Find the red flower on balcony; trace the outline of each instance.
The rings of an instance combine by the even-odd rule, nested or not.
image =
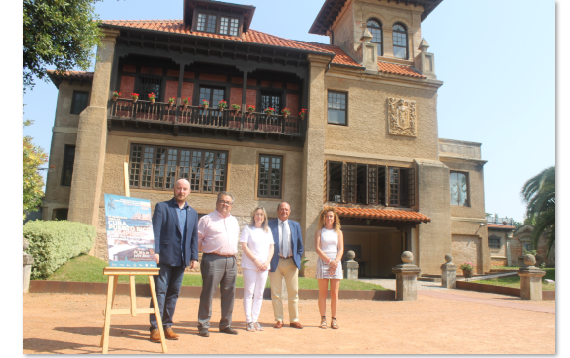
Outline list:
[[[156,94],[154,93],[150,93],[152,94],[148,94],[149,100],[151,101],[155,101],[156,97]]]
[[[247,111],[250,112],[250,113],[255,111],[255,106],[253,105],[247,105]]]
[[[307,109],[301,109],[300,113],[299,111],[299,115],[303,120],[304,118],[305,117],[307,113]]]
[[[264,111],[267,115],[271,115],[275,113],[275,108],[271,107],[267,107],[269,108],[264,109]]]
[[[139,94],[137,93],[131,93],[131,99],[136,100],[140,99],[139,98]]]
[[[224,109],[228,107],[227,102],[224,100],[222,100],[218,102],[218,108],[220,109]]]

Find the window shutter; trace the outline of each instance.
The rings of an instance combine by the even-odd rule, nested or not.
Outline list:
[[[342,165],[342,176],[341,195],[341,199],[342,203],[346,203],[348,202],[347,193],[348,195],[348,191],[347,184],[348,186],[347,171],[347,163],[343,162]]]
[[[331,161],[327,160],[325,162],[325,166],[324,171],[325,169],[324,182],[324,201],[322,202],[326,202],[331,199],[330,198],[329,188],[330,186],[330,162]]]
[[[380,191],[383,195],[383,199],[380,203],[381,205],[388,206],[389,190],[389,176],[388,167],[386,166],[379,166],[379,175],[381,174],[384,180],[384,188],[379,188],[379,193]]]
[[[357,191],[356,193],[357,187],[356,177],[357,175],[357,164],[355,163],[347,163],[347,202],[350,203],[356,203],[357,195]]]
[[[367,176],[368,180],[367,187],[367,197],[366,203],[369,205],[376,205],[378,202],[378,165],[367,165]]]
[[[411,207],[416,205],[415,202],[415,191],[416,193],[415,186],[415,168],[410,168],[407,170],[408,184],[408,205]]]

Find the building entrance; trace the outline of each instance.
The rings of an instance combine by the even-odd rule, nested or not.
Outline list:
[[[401,256],[405,246],[404,236],[403,232],[394,227],[355,226],[343,225],[342,229],[344,236],[344,254],[350,250],[354,251],[356,255],[355,260],[359,262],[359,277],[375,277],[384,278],[395,277],[392,272],[392,268],[401,263]]]

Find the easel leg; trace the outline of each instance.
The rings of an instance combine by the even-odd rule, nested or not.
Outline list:
[[[135,281],[135,276],[130,275],[130,289],[131,309],[131,314],[133,317],[138,315],[137,314],[136,300]]]
[[[111,312],[114,299],[114,295],[116,290],[116,281],[118,281],[118,277],[114,276],[115,275],[110,275],[109,277],[107,297],[105,313],[105,320],[103,332],[102,337],[102,342],[103,354],[108,354],[109,337],[111,314]]]
[[[157,301],[155,287],[154,278],[150,275],[148,276],[150,285],[151,293],[155,311],[155,315],[160,336],[161,340],[162,351],[163,353],[167,353],[167,349],[165,339],[163,327],[162,322],[161,315]]]
[[[107,277],[109,278],[108,289],[108,291],[111,286],[112,287],[111,304],[111,308],[112,308],[114,304],[114,300],[116,293],[116,292],[119,276],[117,276],[111,275]],[[105,329],[103,329],[103,333],[101,337],[101,339],[100,346],[103,347],[104,340],[105,336]],[[107,302],[108,304],[109,296],[109,292],[107,295]],[[111,277],[115,278],[112,281]],[[105,313],[106,315],[107,310],[106,308]]]

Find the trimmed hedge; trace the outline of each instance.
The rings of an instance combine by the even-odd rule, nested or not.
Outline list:
[[[92,247],[97,233],[95,226],[80,223],[64,221],[43,221],[37,220],[26,223],[23,227],[23,235],[29,242],[28,253],[32,255],[34,259],[31,276],[32,279],[45,279],[70,259],[84,253],[88,253]]]

